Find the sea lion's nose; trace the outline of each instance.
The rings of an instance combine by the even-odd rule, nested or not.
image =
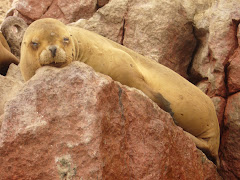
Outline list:
[[[56,55],[57,47],[55,46],[50,46],[49,49],[51,52],[52,57],[54,58]]]

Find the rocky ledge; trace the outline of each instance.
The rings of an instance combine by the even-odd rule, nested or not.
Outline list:
[[[46,67],[40,68],[35,76],[22,86],[16,96],[6,103],[2,119],[2,125],[0,133],[0,165],[1,179],[42,179],[46,180],[63,179],[143,179],[147,180],[162,179],[221,179],[217,172],[214,164],[206,158],[204,154],[196,148],[195,144],[185,135],[182,129],[174,124],[170,115],[161,109],[147,97],[138,90],[121,85],[108,77],[95,72],[92,68],[82,63],[74,62],[70,66],[60,69],[52,67]]]

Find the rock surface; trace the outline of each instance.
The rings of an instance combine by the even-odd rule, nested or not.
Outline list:
[[[124,34],[124,29],[125,17],[127,12],[128,4],[128,0],[123,0],[119,1],[113,0],[107,4],[103,7],[97,10],[97,11],[92,17],[87,20],[85,19],[81,19],[77,21],[70,24],[70,25],[75,26],[76,26],[87,29],[91,31],[93,31],[118,43],[122,44]]]
[[[97,3],[98,7],[102,7],[108,3],[110,1],[108,0],[97,0]]]
[[[5,17],[6,13],[11,6],[11,4],[9,0],[1,0],[0,3],[0,25]]]
[[[228,75],[227,79],[228,83],[228,89],[230,94],[235,93],[240,91],[240,47],[238,46],[237,50],[235,52],[232,57],[231,57],[229,61],[230,65],[229,64],[227,71],[228,69]],[[240,31],[238,34],[238,41],[240,44]]]
[[[225,114],[225,118],[224,122],[225,126],[225,130],[222,137],[222,144],[224,144],[225,145],[221,147],[222,158],[222,162],[223,174],[224,179],[228,179],[235,180],[239,179],[240,175],[240,122],[240,110],[239,112],[240,106],[240,93],[236,93],[228,98]]]
[[[3,114],[4,110],[5,103],[15,96],[15,93],[16,95],[21,87],[22,87],[23,83],[17,79],[16,79],[12,77],[4,76],[0,75],[0,117]],[[1,123],[0,125],[1,127]]]
[[[238,0],[228,0],[230,1],[218,0],[211,7],[194,16],[195,30],[195,35],[198,40],[198,47],[192,63],[191,76],[198,80],[198,86],[207,94],[212,97],[215,103],[222,132],[222,139],[220,147],[220,158],[222,161],[222,170],[220,171],[224,179],[240,179],[239,170],[239,163],[235,163],[239,158],[238,156],[240,147],[239,143],[239,139],[237,135],[235,137],[234,133],[240,132],[239,121],[237,105],[240,101],[237,94],[239,91],[240,84],[239,73],[239,33],[240,13],[239,11],[240,5]]]
[[[45,18],[50,17],[58,19],[64,22],[65,23],[69,23],[77,20],[81,18],[87,18],[91,17],[96,10],[97,4],[97,0],[67,0],[69,1],[63,0],[44,0],[40,1],[26,0],[19,0],[13,3],[13,12],[12,12],[14,16],[17,16],[22,18],[29,24],[35,20],[42,18]]]
[[[224,1],[220,0],[219,2],[215,4],[210,8],[205,11],[194,16],[195,28],[196,36],[199,42],[199,46],[194,57],[193,64],[191,70],[192,74],[196,77],[197,75],[202,81],[198,84],[202,84],[207,87],[207,94],[212,97],[215,96],[219,96],[226,97],[227,92],[226,91],[225,77],[226,77],[225,70],[227,66],[229,59],[233,54],[238,45],[236,38],[236,35],[238,23],[236,22],[236,18],[240,18],[240,14],[238,11],[239,5],[234,6],[237,1],[232,0],[230,1]]]
[[[141,92],[135,89],[129,88],[113,81],[110,78],[97,73],[91,68],[79,62],[75,62],[65,68],[59,69],[51,67],[42,67],[32,79],[28,81],[16,97],[7,103],[3,117],[3,121],[0,134],[0,170],[2,179],[119,179],[191,179],[221,179],[217,173],[214,165],[199,151],[191,140],[185,136],[183,130],[175,125],[170,115],[162,110]]]
[[[0,127],[1,129],[2,119],[4,117],[2,117],[4,110],[4,109],[6,102],[10,100],[16,95],[23,85],[24,81],[21,74],[20,70],[18,66],[14,64],[11,64],[6,75],[7,76],[4,76],[0,75]]]
[[[181,5],[180,1],[175,1],[163,0],[159,1],[137,0],[129,1],[128,14],[127,12],[125,23],[125,31],[123,44],[133,50],[150,58],[159,62],[160,63],[169,67],[183,76],[187,78],[187,70],[191,60],[196,44],[196,40],[193,34],[193,30],[192,21],[188,19],[186,9]]]

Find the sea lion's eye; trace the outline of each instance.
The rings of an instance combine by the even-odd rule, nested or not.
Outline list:
[[[65,37],[63,40],[64,43],[69,43],[69,38]]]
[[[31,45],[33,49],[37,49],[39,45],[39,43],[35,42],[31,42]]]

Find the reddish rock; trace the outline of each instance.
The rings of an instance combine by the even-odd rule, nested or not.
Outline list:
[[[210,73],[208,74],[208,78],[207,80],[205,79],[197,83],[197,86],[205,93],[209,96],[212,97],[216,96],[220,96],[225,97],[226,95],[226,89],[225,78],[225,74],[223,73]]]
[[[195,32],[196,37],[198,40],[199,45],[193,60],[191,71],[191,76],[193,76],[197,79],[202,79],[207,80],[209,92],[208,93],[211,97],[216,96],[226,96],[225,71],[229,59],[233,54],[236,48],[238,43],[236,38],[237,32],[237,26],[238,24],[236,20],[240,19],[240,15],[239,10],[240,6],[237,0],[231,0],[229,1],[225,1],[215,2],[211,7],[204,11],[194,16]]]
[[[103,7],[105,5],[110,1],[108,0],[97,0],[97,3],[99,7]]]
[[[225,112],[225,118],[224,122],[225,126],[224,132],[222,137],[222,141],[220,151],[221,149],[221,154],[222,172],[224,179],[228,179],[235,180],[240,179],[240,110],[239,112],[240,106],[240,93],[236,93],[228,98],[228,99]]]
[[[9,101],[5,109],[0,136],[0,165],[1,179],[42,179],[46,180],[63,179],[147,179],[151,180],[158,179],[220,179],[212,162],[208,161],[204,155],[197,150],[193,142],[184,134],[183,130],[175,125],[170,115],[162,110],[141,92],[135,89],[129,88],[113,81],[108,77],[98,74],[89,67],[79,62],[75,62],[69,66],[61,69],[50,67],[41,68],[33,78],[26,83],[24,87],[15,98]]]
[[[124,36],[124,20],[127,13],[128,4],[128,0],[122,0],[120,1],[111,1],[103,7],[97,10],[97,11],[91,18],[87,20],[85,19],[81,19],[76,22],[70,24],[70,25],[75,26],[76,26],[87,29],[91,31],[93,31],[118,43],[122,44],[122,43]]]
[[[234,54],[233,55],[229,60],[230,64],[228,67],[228,78],[227,80],[228,84],[228,89],[230,93],[235,93],[239,91],[240,91],[240,46],[239,48],[240,40],[240,28],[238,25],[237,39],[238,37],[238,47]]]
[[[189,19],[187,11],[181,4],[179,1],[173,1],[169,2],[168,0],[157,1],[151,0],[135,0],[133,1],[129,1],[128,10],[125,21],[125,31],[123,44],[131,49],[160,63],[172,69],[181,75],[187,78],[187,70],[189,65],[192,58],[193,52],[196,46],[196,40],[194,36],[193,31],[192,21]]]
[[[89,1],[81,0],[67,0],[69,1],[62,0],[43,0],[39,1],[31,0],[17,0],[19,1],[15,2],[13,7],[14,9],[14,15],[22,18],[29,24],[33,21],[42,18],[50,17],[58,19],[64,22],[65,23],[69,23],[77,20],[81,18],[90,18],[96,10],[97,0],[87,0]]]
[[[240,48],[238,48],[238,49],[234,54],[229,61],[230,61],[230,65],[228,67],[228,88],[230,93],[234,93],[240,91]]]
[[[217,96],[212,98],[211,98],[214,104],[216,111],[216,112],[218,119],[220,128],[222,129],[223,125],[223,120],[226,103],[226,100],[224,98]]]

